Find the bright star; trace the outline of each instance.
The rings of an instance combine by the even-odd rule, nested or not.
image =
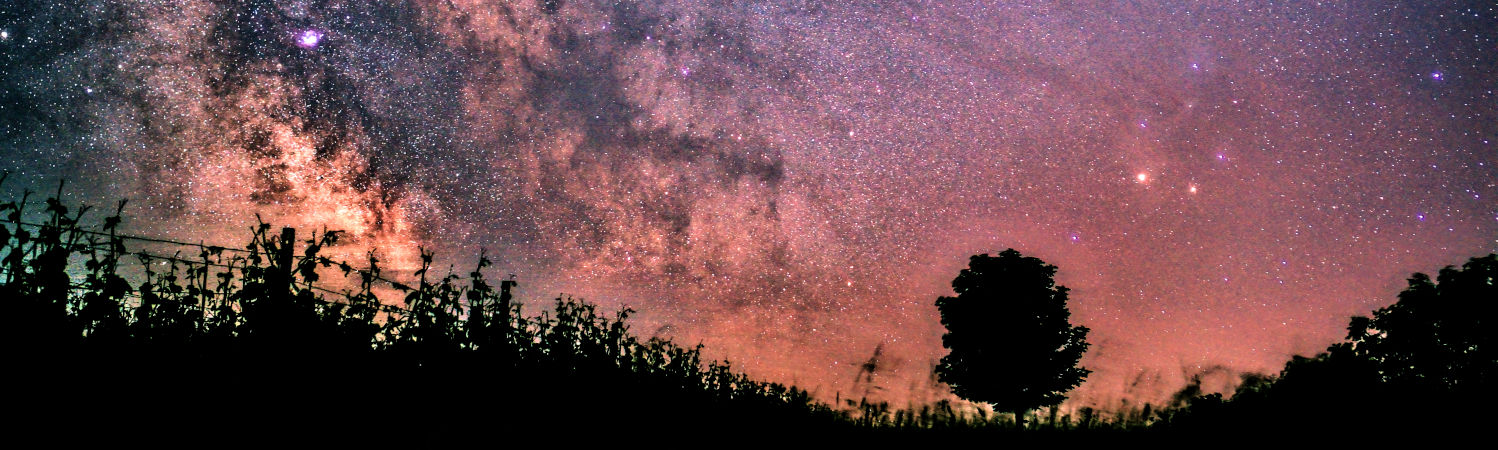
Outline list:
[[[1143,183],[1147,182],[1149,177],[1147,173],[1141,172],[1136,175],[1136,180],[1141,183]]]

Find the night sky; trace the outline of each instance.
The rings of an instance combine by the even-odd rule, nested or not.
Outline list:
[[[241,246],[257,213],[271,223],[347,230],[350,238],[334,253],[352,260],[374,247],[391,270],[413,271],[420,245],[466,274],[485,248],[501,273],[515,273],[531,313],[561,293],[639,311],[633,331],[695,344],[757,377],[800,385],[827,399],[865,394],[901,403],[942,398],[930,381],[930,367],[943,353],[935,303],[971,255],[1014,248],[1060,267],[1058,281],[1071,288],[1072,322],[1090,327],[1089,381],[1072,394],[1076,406],[1164,400],[1194,374],[1220,387],[1244,371],[1276,373],[1292,355],[1318,352],[1344,335],[1348,317],[1392,303],[1407,277],[1498,250],[1498,7],[1490,1],[1105,1],[960,2],[661,1],[635,2],[449,0],[370,5],[364,1],[8,1],[0,7],[0,168],[11,171],[5,198],[68,180],[68,200],[104,206],[128,197],[126,229],[134,234]],[[879,347],[874,377],[858,374]]]

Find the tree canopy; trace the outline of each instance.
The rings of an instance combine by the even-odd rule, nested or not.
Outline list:
[[[1349,321],[1347,338],[1314,357],[1295,356],[1274,381],[1241,385],[1228,402],[1194,399],[1189,410],[1172,418],[1172,426],[1183,428],[1221,428],[1238,427],[1367,430],[1403,429],[1488,430],[1498,373],[1498,351],[1493,344],[1498,333],[1494,315],[1498,302],[1498,253],[1471,259],[1460,268],[1445,266],[1434,279],[1423,273],[1414,273],[1395,303]]]
[[[1039,407],[1058,405],[1066,398],[1066,393],[1081,383],[1091,371],[1077,365],[1088,346],[1086,336],[1089,329],[1069,324],[1070,313],[1066,306],[1068,288],[1054,284],[1053,277],[1058,269],[1037,258],[1022,256],[1017,250],[1007,249],[995,257],[985,254],[971,257],[969,265],[951,282],[957,297],[941,297],[936,301],[942,324],[949,330],[943,337],[943,345],[951,352],[942,358],[936,369],[939,380],[951,386],[955,394],[970,401],[988,403],[1000,411],[1014,412],[1020,421],[1024,413]]]
[[[1459,269],[1449,266],[1441,270],[1434,283],[1427,274],[1415,273],[1395,304],[1375,311],[1371,317],[1356,316],[1350,321],[1347,345],[1353,356],[1369,359],[1382,381],[1397,389],[1435,393],[1473,392],[1481,388],[1490,389],[1498,373],[1498,349],[1494,349],[1494,337],[1498,334],[1494,314],[1498,304],[1498,286],[1493,282],[1498,275],[1498,255],[1492,254],[1484,257],[1472,258]]]

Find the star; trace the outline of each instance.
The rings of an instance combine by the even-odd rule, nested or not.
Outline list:
[[[579,292],[588,299],[633,304],[656,320],[681,324],[724,357],[763,359],[762,367],[835,392],[851,374],[816,369],[888,337],[902,339],[907,362],[941,357],[941,329],[930,307],[967,255],[1013,248],[1040,255],[1076,286],[1074,316],[1117,346],[1076,403],[1123,397],[1121,375],[1220,358],[1276,374],[1288,353],[1334,342],[1341,327],[1307,329],[1304,343],[1268,329],[1310,310],[1353,312],[1394,299],[1384,287],[1410,269],[1436,269],[1495,246],[1493,117],[1492,71],[1466,69],[1496,56],[1486,29],[1474,30],[1433,0],[1396,21],[1342,20],[1357,9],[1303,2],[1303,17],[1247,8],[1190,8],[1168,2],[1104,2],[1059,20],[1000,2],[931,2],[915,13],[854,3],[836,8],[715,8],[703,2],[634,2],[623,11],[606,2],[572,2],[555,15],[534,6],[497,14],[484,2],[447,2],[406,12],[405,3],[293,1],[278,7],[190,2],[168,12],[144,2],[112,2],[121,14],[98,15],[92,8],[24,8],[0,21],[1,170],[30,172],[32,186],[7,180],[0,188],[12,193],[67,176],[71,167],[109,169],[68,187],[96,204],[131,198],[128,219],[140,234],[232,245],[258,213],[278,224],[368,230],[346,247],[398,241],[437,249],[438,257],[464,264],[480,244],[491,245],[529,289]],[[811,345],[791,359],[744,344],[764,332],[800,339],[806,330],[772,311],[800,311],[840,343]],[[1182,338],[1144,322],[1164,307],[1172,313],[1171,329],[1218,320],[1244,335]],[[1260,264],[1264,249],[1292,249],[1301,256],[1346,266]],[[1361,49],[1374,36],[1420,36],[1420,44]],[[118,15],[131,33],[95,33]],[[845,291],[886,285],[876,302]],[[1290,284],[1262,276],[1263,265],[1285,271]],[[1253,354],[1246,341],[1273,351]]]

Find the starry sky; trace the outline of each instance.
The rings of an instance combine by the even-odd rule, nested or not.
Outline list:
[[[244,241],[257,213],[271,223],[347,230],[342,256],[376,249],[390,270],[412,270],[422,245],[464,274],[484,248],[503,272],[515,273],[533,310],[561,293],[639,311],[635,333],[697,343],[753,375],[806,387],[824,398],[866,394],[901,404],[943,398],[929,371],[943,352],[935,302],[971,255],[1012,248],[1059,266],[1058,281],[1071,288],[1072,322],[1092,328],[1084,365],[1094,370],[1071,404],[1108,407],[1164,401],[1192,377],[1223,389],[1241,372],[1275,373],[1292,355],[1314,353],[1343,336],[1348,317],[1392,303],[1412,271],[1431,272],[1498,249],[1498,7],[1488,1],[1093,1],[941,2],[456,0],[438,1],[14,1],[0,5],[0,167],[11,172],[6,197],[69,180],[68,199],[101,206],[129,197],[127,229],[135,234],[231,244]]]

